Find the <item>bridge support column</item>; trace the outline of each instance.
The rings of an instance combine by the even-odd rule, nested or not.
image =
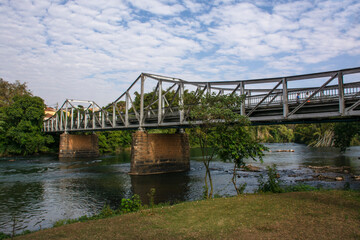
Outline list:
[[[190,168],[190,150],[188,136],[186,133],[167,134],[150,134],[144,131],[136,131],[132,136],[131,159],[130,175],[142,175],[157,174],[173,172],[179,172],[188,171]]]
[[[98,138],[96,134],[88,135],[73,135],[66,133],[64,133],[60,135],[59,158],[78,158],[95,157],[99,156]]]

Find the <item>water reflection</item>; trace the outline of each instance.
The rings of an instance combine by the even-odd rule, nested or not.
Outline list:
[[[34,218],[33,216],[38,215],[38,206],[43,200],[42,195],[43,197],[44,190],[43,185],[39,183],[30,183],[17,182],[13,183],[5,183],[0,185],[0,229],[12,229],[14,224],[16,231],[21,231],[25,229],[27,225],[36,225],[39,221],[37,216]],[[25,212],[27,216],[25,219],[21,217]]]
[[[125,150],[127,151],[122,152],[117,155],[113,155],[103,156],[96,159],[82,158],[62,158],[58,160],[58,161],[63,164],[60,165],[60,169],[76,169],[93,167],[109,165],[115,164],[130,163],[130,154],[131,154],[129,150]]]
[[[131,188],[133,193],[139,195],[142,202],[148,204],[149,202],[149,198],[148,194],[151,188],[155,188],[156,192],[154,199],[155,203],[165,202],[172,203],[180,201],[185,201],[190,191],[189,187],[190,179],[188,173],[170,173],[168,174],[155,175],[141,176],[131,176]]]

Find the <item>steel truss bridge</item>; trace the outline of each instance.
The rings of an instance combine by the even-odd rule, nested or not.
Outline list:
[[[44,120],[44,132],[66,132],[111,130],[130,129],[167,128],[172,127],[181,128],[190,126],[189,112],[183,97],[189,92],[199,96],[206,93],[215,94],[229,94],[246,95],[238,113],[248,117],[253,124],[280,124],[323,121],[358,121],[360,117],[360,67],[348,69],[284,77],[247,80],[204,82],[196,81],[187,81],[177,78],[167,77],[154,74],[142,73],[121,96],[106,107],[101,107],[93,101],[84,101],[67,99],[52,118]]]

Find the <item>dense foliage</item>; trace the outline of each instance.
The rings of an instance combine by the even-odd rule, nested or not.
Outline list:
[[[8,106],[13,103],[13,98],[17,95],[31,95],[31,93],[28,89],[26,83],[19,83],[21,82],[17,81],[14,83],[10,83],[0,78],[0,108],[7,106]]]
[[[136,194],[131,197],[133,198],[127,199],[123,198],[121,201],[120,208],[121,213],[128,213],[137,211],[141,208],[142,204],[141,200],[140,199],[139,195]]]
[[[7,239],[11,238],[11,236],[2,232],[0,232],[0,240]]]
[[[133,131],[105,131],[107,132],[102,132],[98,133],[99,143],[99,149],[100,153],[118,153],[124,149],[130,147],[132,138],[131,135]]]
[[[356,122],[354,123],[337,123],[334,127],[335,142],[335,146],[340,148],[341,151],[345,151],[347,147],[349,147],[350,146],[352,141],[355,142],[356,140],[358,144],[359,143],[358,138],[359,140],[360,128],[360,124]]]
[[[319,147],[330,147],[334,145],[334,131],[333,133],[334,124],[332,123],[325,123],[321,124],[300,124],[296,125],[294,130],[295,132],[295,142],[302,143],[304,143],[310,146]]]
[[[1,91],[5,92],[6,96],[2,102],[2,106],[0,109],[0,155],[16,155],[20,154],[25,155],[48,151],[50,149],[46,146],[54,141],[50,135],[45,135],[41,132],[44,114],[44,110],[45,106],[43,101],[40,97],[32,96],[27,89],[25,84],[21,84],[18,82],[11,84],[1,80]]]
[[[342,123],[327,123],[307,124],[285,125],[259,126],[252,127],[251,130],[255,132],[256,137],[262,142],[272,143],[273,142],[293,142],[300,143],[315,147],[335,147],[340,148],[341,151],[345,151],[348,146],[360,144],[360,124],[356,122],[344,122]]]
[[[255,133],[256,138],[263,142],[272,143],[279,143],[290,142],[294,141],[294,126],[292,125],[265,125],[261,126],[255,126],[250,128],[250,130],[254,131]]]

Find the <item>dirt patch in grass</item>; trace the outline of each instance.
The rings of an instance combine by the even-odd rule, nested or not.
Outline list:
[[[305,192],[274,194],[254,194],[235,197],[183,203],[168,207],[145,210],[138,212],[111,218],[67,225],[61,227],[49,229],[16,238],[17,239],[143,239],[341,239],[360,239],[360,193],[343,191],[321,191],[319,192]]]

